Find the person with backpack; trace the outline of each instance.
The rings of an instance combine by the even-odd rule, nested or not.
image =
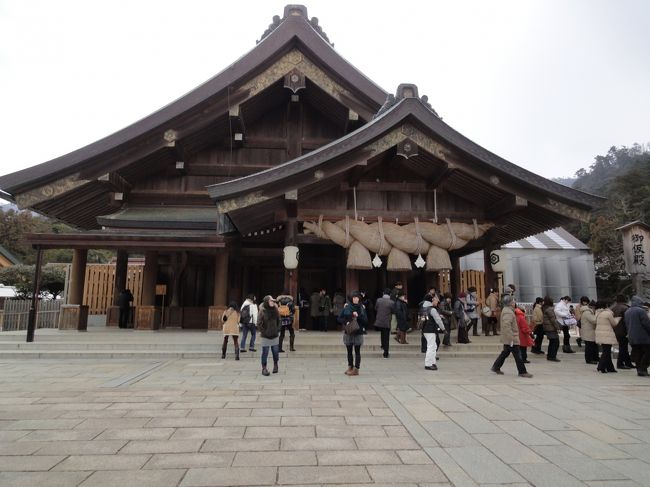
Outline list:
[[[443,321],[438,312],[437,308],[439,304],[439,299],[437,295],[432,296],[427,294],[419,305],[418,310],[418,326],[422,329],[422,334],[426,342],[425,369],[434,371],[438,369],[436,362],[437,344],[437,337],[438,333],[444,333],[445,327]]]
[[[223,329],[222,359],[225,359],[227,349],[228,339],[231,335],[233,341],[235,353],[235,360],[240,360],[240,352],[238,343],[239,335],[239,328],[240,316],[237,307],[237,303],[231,302],[226,310],[222,313]]]
[[[360,351],[364,341],[363,338],[367,325],[367,314],[360,300],[362,295],[357,291],[353,291],[350,296],[350,300],[345,305],[339,317],[339,321],[343,326],[343,342],[347,348],[348,368],[345,372],[345,375],[352,376],[358,376],[360,367],[361,358]],[[353,361],[353,347],[355,356]]]
[[[279,352],[284,354],[283,343],[287,329],[290,335],[290,351],[295,351],[294,345],[295,341],[295,332],[293,327],[295,307],[293,298],[286,290],[280,295],[276,297],[277,301],[281,327],[279,341]]]
[[[246,341],[249,331],[251,336],[249,349],[252,353],[257,350],[254,348],[256,336],[256,324],[258,317],[258,310],[255,303],[256,299],[254,294],[249,294],[240,309],[240,319],[239,319],[241,330],[241,341],[240,352],[242,353],[246,352]]]
[[[380,331],[381,335],[381,345],[383,352],[383,357],[388,359],[389,355],[390,329],[391,323],[391,318],[395,308],[394,302],[390,297],[390,289],[385,289],[382,296],[376,300],[375,309],[376,313],[375,318],[374,327]]]
[[[272,373],[278,373],[279,351],[280,317],[276,300],[272,296],[268,295],[263,298],[258,319],[257,324],[261,337],[261,342],[262,350],[261,357],[262,375],[269,376],[270,374],[267,368],[267,361],[270,348],[271,350],[274,364]]]

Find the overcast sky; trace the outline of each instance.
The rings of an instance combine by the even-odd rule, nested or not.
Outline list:
[[[448,124],[484,147],[517,164],[546,177],[569,177],[613,146],[650,142],[650,0],[530,0],[366,1],[312,0],[306,4],[310,17],[315,16],[339,53],[385,90],[393,92],[399,83],[414,82]],[[0,174],[12,172],[68,153],[141,119],[212,77],[253,47],[275,15],[282,15],[285,1],[117,0],[0,0],[0,132],[4,141],[0,164]]]

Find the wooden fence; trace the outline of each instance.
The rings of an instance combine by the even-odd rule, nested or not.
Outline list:
[[[466,270],[461,273],[461,284],[460,289],[466,292],[468,288],[474,286],[477,290],[477,298],[479,302],[484,303],[486,298],[484,272],[475,270]]]
[[[83,303],[89,306],[89,315],[105,314],[107,307],[112,305],[115,277],[116,264],[88,264],[86,268]],[[128,266],[126,287],[131,290],[134,297],[133,306],[137,306],[141,305],[143,272],[144,267],[143,264],[132,264]]]
[[[2,315],[2,331],[7,331],[26,330],[29,317],[29,312],[31,305],[31,300],[21,299],[7,299],[4,304],[4,309]],[[36,321],[36,328],[58,328],[60,309],[63,300],[41,300],[38,304],[38,309]]]

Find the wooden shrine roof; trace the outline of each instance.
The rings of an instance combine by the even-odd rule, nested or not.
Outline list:
[[[247,98],[246,91],[227,91],[239,82],[258,73],[295,48],[309,54],[310,58],[328,69],[339,83],[346,87],[362,100],[364,105],[378,109],[386,98],[386,92],[368,78],[335,51],[315,19],[308,19],[306,7],[298,5],[287,5],[283,19],[277,18],[254,48],[218,74],[182,97],[148,116],[123,129],[73,152],[40,164],[0,177],[0,191],[4,198],[15,200],[16,194],[52,181],[61,182],[62,178],[68,177],[74,180],[93,179],[111,171],[117,170],[166,147],[173,147],[175,141],[190,136],[206,127],[218,116],[227,115],[230,107]]]
[[[561,225],[571,219],[585,219],[589,211],[603,203],[603,198],[579,191],[544,178],[510,162],[483,148],[444,123],[431,107],[417,95],[417,88],[413,85],[399,85],[397,98],[388,101],[375,119],[351,133],[331,143],[295,159],[252,175],[209,186],[208,191],[222,214],[228,214],[240,232],[249,231],[248,221],[252,219],[262,220],[265,210],[269,215],[278,210],[278,200],[284,199],[288,192],[296,191],[299,200],[304,188],[308,194],[314,194],[314,186],[325,190],[338,189],[354,167],[367,164],[370,159],[397,146],[399,152],[406,144],[417,147],[418,157],[409,158],[407,153],[408,164],[421,171],[430,171],[422,180],[434,181],[444,175],[445,185],[456,186],[455,190],[475,193],[477,201],[493,211],[487,213],[499,216],[501,207],[511,205],[531,206],[526,211],[527,216],[499,225],[497,242],[502,244]],[[376,184],[376,191],[382,191],[382,184],[388,189],[390,182]],[[338,183],[328,188],[329,179]]]

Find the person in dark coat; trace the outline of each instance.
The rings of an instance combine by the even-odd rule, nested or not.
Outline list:
[[[288,330],[290,337],[290,351],[295,351],[295,333],[294,329],[295,305],[292,297],[286,289],[282,294],[276,297],[279,313],[280,314],[281,328],[279,340],[279,352],[284,354],[283,344],[286,331]]]
[[[276,301],[272,296],[268,295],[264,298],[258,314],[257,328],[261,336],[261,342],[262,350],[261,357],[262,375],[269,376],[270,374],[267,368],[267,361],[270,347],[272,353],[274,365],[273,368],[273,373],[278,373],[279,351],[280,317]]]
[[[457,320],[458,334],[458,343],[464,344],[471,343],[468,337],[467,333],[467,329],[468,319],[466,311],[466,293],[462,292],[458,295],[458,298],[454,304],[453,311],[454,318]]]
[[[343,334],[343,341],[347,350],[348,368],[344,375],[353,376],[358,376],[360,367],[361,359],[360,351],[364,341],[363,336],[366,332],[367,323],[367,315],[363,306],[360,301],[362,295],[357,291],[353,291],[350,296],[350,300],[346,304],[341,314],[341,320],[345,332],[345,323],[349,322],[355,318],[359,326],[359,330],[353,335]],[[353,348],[354,350],[354,360],[353,357]]]
[[[624,318],[625,313],[629,308],[626,296],[622,295],[617,295],[615,299],[616,301],[610,308],[614,314],[614,318],[621,318],[614,330],[618,344],[619,353],[618,351],[616,369],[629,369],[633,368],[631,359],[628,348],[629,342],[627,335],[627,330]]]
[[[394,313],[395,307],[394,301],[390,299],[390,289],[385,289],[382,296],[377,299],[375,307],[376,315],[374,324],[375,328],[379,330],[381,334],[381,344],[383,351],[383,358],[389,358],[390,327],[392,314]]]
[[[133,295],[130,290],[127,288],[122,290],[118,296],[119,316],[119,328],[127,328],[130,314],[131,303],[134,299]]]
[[[559,338],[560,326],[556,318],[553,301],[549,296],[545,296],[543,300],[542,310],[543,316],[543,330],[549,342],[547,354],[547,361],[560,362],[557,358],[557,352],[559,348]]]
[[[401,344],[409,344],[406,340],[406,333],[409,327],[408,318],[407,298],[405,294],[401,291],[397,294],[397,299],[395,302],[395,313],[397,321],[397,341]]]
[[[445,293],[442,300],[439,305],[439,313],[443,321],[445,327],[445,331],[442,342],[443,346],[447,347],[451,346],[451,336],[452,318],[453,312],[452,297],[450,293]]]
[[[631,297],[631,306],[625,313],[624,317],[629,341],[632,347],[632,357],[636,365],[638,375],[648,377],[648,366],[650,366],[650,319],[645,309],[642,307],[643,299],[638,296]]]

